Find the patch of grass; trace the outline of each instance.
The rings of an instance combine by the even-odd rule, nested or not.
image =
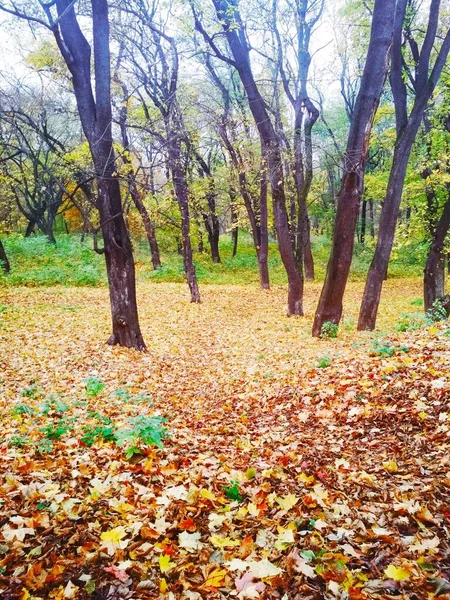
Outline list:
[[[326,368],[331,365],[333,359],[329,356],[326,355],[326,356],[319,357],[317,363],[317,368],[323,369]]]
[[[409,331],[413,331],[421,328],[427,325],[427,321],[426,316],[422,313],[403,313],[400,317],[394,328],[398,331],[403,332]]]

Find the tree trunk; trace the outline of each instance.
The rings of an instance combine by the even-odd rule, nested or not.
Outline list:
[[[374,255],[369,269],[360,310],[358,324],[358,330],[373,330],[375,327],[383,282],[386,276],[393,244],[408,162],[411,150],[426,106],[426,102],[421,111],[417,110],[410,120],[409,124],[401,136],[395,149],[386,194],[382,206],[380,218],[378,238]]]
[[[34,231],[34,226],[35,228],[36,222],[33,220],[29,220],[25,233],[25,237],[27,238],[31,236]]]
[[[450,47],[450,33],[448,29],[430,73],[430,59],[438,27],[440,0],[431,0],[427,30],[421,49],[418,53],[414,88],[416,95],[412,110],[408,116],[407,95],[403,67],[403,22],[407,6],[406,0],[401,0],[395,22],[395,31],[392,51],[391,88],[393,93],[396,118],[397,140],[385,198],[382,206],[377,244],[374,256],[369,271],[360,310],[358,330],[373,330],[375,326],[383,281],[386,274],[393,243],[402,195],[407,166],[412,147],[429,100],[432,95],[446,61]]]
[[[79,26],[72,3],[68,0],[56,0],[60,30],[55,29],[55,39],[70,71],[81,123],[90,147],[98,183],[98,206],[104,241],[104,250],[109,287],[112,321],[112,333],[107,343],[112,345],[116,344],[141,350],[146,350],[140,329],[138,317],[135,286],[135,271],[131,243],[123,215],[119,182],[115,173],[116,169],[112,135],[111,86],[108,4],[106,0],[92,0],[94,62],[95,76],[95,100],[92,87],[91,66],[91,49]]]
[[[424,307],[425,311],[429,310],[435,301],[435,300],[444,295],[445,291],[445,261],[442,253],[446,237],[450,227],[450,195],[447,200],[443,211],[434,232],[433,237],[428,254],[424,272]]]
[[[310,219],[307,213],[305,221],[304,244],[304,257],[305,277],[307,281],[314,281],[315,277],[314,261],[312,252],[311,241],[311,228]]]
[[[1,240],[0,241],[0,265],[3,270],[6,274],[10,272],[10,264],[3,244]]]
[[[187,280],[191,295],[191,302],[196,303],[200,303],[200,296],[194,263],[193,262],[193,256],[190,233],[190,219],[188,197],[189,197],[186,177],[181,162],[179,143],[174,133],[169,138],[167,146],[168,150],[170,168],[172,175],[173,185],[181,216],[182,249],[185,275]]]
[[[270,285],[268,265],[268,211],[267,198],[268,190],[267,173],[263,163],[262,162],[260,170],[260,222],[259,227],[260,241],[258,255],[258,263],[261,289],[270,289]]]
[[[375,0],[369,46],[359,93],[355,104],[344,161],[344,173],[337,206],[331,255],[328,264],[326,277],[315,316],[313,327],[313,336],[321,336],[322,326],[325,322],[339,323],[342,315],[342,301],[352,260],[355,234],[359,210],[359,206],[363,190],[364,171],[367,158],[370,133],[387,72],[389,50],[392,38],[395,7],[395,0]]]
[[[213,0],[217,14],[221,22],[242,83],[246,91],[251,111],[260,136],[263,158],[267,164],[269,171],[273,206],[274,220],[280,255],[286,271],[288,280],[288,315],[303,315],[303,270],[298,271],[291,243],[289,229],[284,188],[284,179],[281,156],[278,139],[263,98],[255,82],[250,64],[249,51],[242,22],[235,2],[231,3],[235,9],[233,14],[230,13],[230,3],[226,0]],[[235,28],[236,23],[240,24],[239,29]]]
[[[372,199],[369,200],[369,205],[370,225],[370,233],[372,240],[375,236],[375,220],[374,207],[374,203]]]
[[[367,200],[363,198],[361,209],[361,214],[360,235],[360,242],[363,246],[365,243],[366,228],[367,216]]]
[[[236,198],[236,194],[234,190],[232,185],[230,185],[229,190],[231,216],[232,230],[231,228],[232,245],[232,255],[233,259],[237,254],[238,238],[239,233],[238,220],[238,215],[235,204]]]

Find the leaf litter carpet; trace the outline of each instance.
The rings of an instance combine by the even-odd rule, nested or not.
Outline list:
[[[0,596],[6,600],[42,598],[107,599],[159,598],[192,600],[225,598],[306,599],[450,598],[450,453],[450,331],[447,323],[398,334],[392,327],[402,313],[412,312],[421,287],[418,281],[393,281],[386,284],[378,333],[356,333],[353,328],[362,285],[351,283],[345,305],[356,307],[346,315],[338,340],[315,340],[308,336],[320,285],[308,289],[304,319],[289,319],[284,316],[285,289],[277,288],[266,294],[249,287],[203,286],[203,305],[189,305],[185,288],[175,284],[150,285],[139,288],[140,315],[148,354],[105,346],[109,331],[107,291],[103,289],[0,289],[0,381],[1,423],[0,536]],[[163,416],[168,434],[162,449],[137,439],[120,447],[111,432],[129,432],[141,418]]]

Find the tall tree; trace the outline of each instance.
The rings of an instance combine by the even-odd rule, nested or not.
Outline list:
[[[313,336],[320,336],[323,323],[328,322],[339,323],[342,313],[342,301],[349,273],[353,252],[354,242],[360,203],[364,185],[364,171],[368,153],[370,132],[387,73],[389,51],[392,39],[396,0],[375,0],[373,12],[369,44],[359,92],[354,106],[343,166],[344,171],[337,206],[333,236],[333,243],[325,280],[316,312],[313,327]]]
[[[308,90],[309,73],[311,62],[310,44],[312,32],[320,19],[324,8],[324,0],[297,0],[287,5],[287,11],[282,15],[290,28],[293,16],[296,32],[293,40],[280,34],[279,1],[273,0],[271,25],[277,41],[278,51],[277,65],[285,93],[294,111],[293,159],[293,172],[297,204],[295,214],[291,216],[291,229],[297,263],[304,263],[306,280],[314,280],[314,264],[310,239],[310,226],[307,207],[307,202],[313,176],[313,155],[312,132],[314,125],[319,117],[319,110],[311,99]],[[294,55],[294,64],[292,65],[289,59],[291,51]],[[289,39],[289,44],[286,48],[283,40]]]
[[[222,53],[213,39],[205,30],[194,10],[196,26],[217,56],[236,68],[247,95],[249,106],[259,133],[262,150],[262,155],[268,169],[273,207],[274,219],[280,255],[288,277],[288,315],[303,315],[303,292],[304,282],[302,266],[298,269],[291,244],[285,194],[284,177],[279,139],[271,119],[261,92],[255,80],[250,60],[250,49],[240,14],[237,0],[213,0],[214,6],[218,20],[221,25],[231,53],[232,59]]]
[[[360,310],[358,325],[359,330],[374,330],[383,283],[386,275],[391,254],[407,168],[412,147],[429,101],[432,96],[450,50],[450,30],[447,30],[433,66],[430,62],[438,30],[441,0],[431,0],[426,32],[421,48],[413,36],[406,9],[411,5],[410,0],[398,0],[395,18],[391,65],[390,82],[394,101],[396,120],[396,140],[388,184],[381,211],[378,238],[374,256],[369,269]],[[413,69],[405,62],[403,40],[405,36],[411,50]],[[408,98],[407,79],[410,83],[414,96],[412,108],[408,115]]]
[[[145,350],[145,346],[139,325],[135,286],[135,273],[131,243],[123,215],[119,181],[117,176],[112,136],[111,83],[108,5],[107,0],[91,0],[93,48],[82,31],[72,0],[56,0],[42,5],[47,21],[27,12],[28,4],[18,7],[15,2],[10,6],[5,3],[0,4],[0,9],[44,26],[51,31],[72,77],[72,83],[82,127],[89,144],[97,179],[97,202],[102,228],[112,316],[112,333],[108,341],[111,345],[115,344]],[[91,57],[93,49],[94,82],[93,88],[91,76]]]

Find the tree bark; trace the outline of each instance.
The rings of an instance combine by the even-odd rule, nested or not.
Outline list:
[[[366,228],[367,216],[367,200],[363,198],[361,209],[361,214],[360,235],[360,242],[363,246],[365,243]]]
[[[395,7],[395,0],[375,0],[369,45],[359,93],[355,105],[344,160],[344,173],[338,201],[334,230],[332,250],[327,269],[326,277],[315,316],[313,327],[313,335],[319,337],[325,322],[339,323],[342,315],[342,301],[352,260],[355,234],[364,181],[364,171],[367,158],[370,133],[387,72],[389,50],[392,38]]]
[[[26,238],[30,237],[34,231],[34,226],[35,228],[36,222],[33,220],[29,220],[26,228],[25,235]]]
[[[179,145],[176,134],[172,134],[168,133],[168,148],[169,162],[175,194],[178,204],[181,216],[182,250],[185,274],[190,291],[192,303],[200,303],[201,301],[193,258],[193,254],[190,233],[190,220],[189,205],[188,201],[189,197],[187,180],[181,161]]]
[[[1,240],[0,241],[0,265],[3,270],[6,274],[10,272],[10,263],[7,256],[4,246]]]
[[[288,315],[303,315],[303,270],[298,271],[291,243],[289,229],[284,186],[284,179],[281,155],[278,139],[263,98],[256,84],[251,67],[248,46],[243,25],[238,11],[237,0],[213,0],[217,15],[222,24],[234,61],[242,83],[246,91],[251,111],[260,136],[263,157],[267,164],[269,172],[273,206],[274,219],[280,255],[288,277]],[[240,26],[236,30],[236,22]]]
[[[263,162],[260,169],[260,195],[259,199],[260,211],[260,225],[259,227],[260,239],[258,255],[258,261],[261,289],[270,289],[270,285],[268,265],[268,207],[267,198],[268,192],[267,171]]]
[[[359,315],[358,330],[373,330],[375,326],[384,278],[387,272],[389,260],[391,254],[409,157],[426,108],[445,64],[450,47],[450,30],[443,41],[430,76],[429,72],[429,59],[436,33],[439,16],[439,0],[432,0],[426,37],[420,54],[415,85],[416,97],[411,113],[407,115],[406,93],[404,89],[401,66],[395,71],[395,60],[401,65],[402,57],[401,30],[403,19],[400,15],[396,20],[396,28],[400,28],[399,36],[400,42],[393,44],[393,70],[391,76],[391,85],[394,96],[396,112],[397,140],[386,193],[382,206],[377,244],[372,262],[369,269]]]
[[[429,310],[435,301],[445,293],[445,261],[442,253],[446,237],[450,227],[450,193],[445,206],[434,232],[433,237],[428,254],[424,271],[424,307],[425,311]]]
[[[98,197],[97,201],[104,242],[104,250],[109,289],[112,320],[112,332],[107,344],[116,344],[141,350],[146,350],[139,325],[135,285],[135,271],[131,243],[123,215],[119,182],[115,172],[115,158],[112,137],[111,85],[108,7],[107,0],[92,0],[94,65],[95,75],[95,99],[91,81],[91,49],[79,26],[72,3],[68,0],[56,0],[60,29],[54,29],[56,41],[70,71],[82,127],[88,141],[95,168],[98,185]]]

